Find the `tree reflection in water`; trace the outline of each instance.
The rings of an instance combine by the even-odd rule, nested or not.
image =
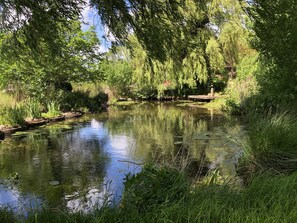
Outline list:
[[[184,107],[178,107],[171,103],[144,103],[124,108],[119,106],[108,113],[101,114],[47,126],[28,132],[21,133],[7,139],[0,144],[0,163],[3,167],[0,171],[0,179],[7,179],[12,173],[18,173],[21,177],[13,187],[18,197],[23,198],[35,198],[37,204],[45,204],[51,207],[66,207],[73,211],[82,210],[88,210],[107,201],[118,201],[121,195],[123,179],[128,172],[136,173],[141,170],[140,166],[133,163],[143,163],[147,162],[171,166],[185,170],[193,177],[199,177],[205,175],[210,168],[219,168],[226,177],[234,175],[234,165],[235,155],[240,149],[238,139],[242,133],[240,125],[235,121],[232,125],[224,116],[215,114],[211,111],[204,109]],[[9,197],[5,191],[4,186],[0,186],[0,204],[20,205],[20,200],[4,198]],[[52,186],[51,181],[58,185]]]

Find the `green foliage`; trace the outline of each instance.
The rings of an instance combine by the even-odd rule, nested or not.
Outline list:
[[[253,26],[256,36],[253,41],[255,48],[260,52],[262,69],[257,77],[260,87],[260,93],[266,95],[265,98],[271,101],[276,106],[290,103],[296,99],[297,95],[296,80],[297,64],[296,60],[297,44],[296,45],[297,26],[296,22],[297,16],[295,12],[297,8],[296,4],[297,0],[280,1],[282,0],[270,1],[256,0],[250,2],[249,7],[245,8],[254,21]]]
[[[244,149],[244,153],[241,159],[240,165],[243,169],[243,175],[252,175],[260,172],[261,171],[270,171],[276,174],[291,173],[297,170],[296,157],[297,159],[297,120],[295,116],[286,112],[285,112],[263,117],[263,115],[259,116],[255,115],[251,118],[249,127],[247,141]]]
[[[242,58],[237,67],[237,78],[233,80],[229,80],[228,85],[226,92],[228,96],[224,110],[231,114],[236,115],[240,115],[251,112],[257,110],[262,111],[263,104],[261,105],[263,100],[260,98],[264,98],[264,96],[259,94],[259,88],[258,83],[256,78],[256,74],[260,71],[260,66],[258,60],[258,53],[252,50],[246,55]]]
[[[84,1],[68,0],[46,0],[41,2],[37,1],[22,1],[18,0],[12,2],[8,0],[1,0],[0,3],[1,9],[0,30],[13,35],[7,35],[5,38],[5,45],[1,45],[3,52],[8,51],[13,51],[15,54],[19,54],[18,50],[22,49],[23,45],[19,38],[24,38],[24,44],[30,48],[31,53],[38,54],[43,51],[44,47],[49,48],[52,55],[57,55],[61,53],[60,48],[62,44],[59,38],[59,34],[65,27],[69,28],[71,24],[70,20],[77,19],[80,14],[80,11],[85,2]]]
[[[100,66],[100,70],[104,77],[104,83],[109,86],[114,96],[118,98],[123,97],[131,97],[131,90],[133,82],[132,81],[132,72],[133,72],[131,64],[130,57],[128,49],[121,47],[117,47],[112,50],[105,55],[105,60],[101,61]]]
[[[80,91],[76,91],[72,92],[69,92],[65,93],[61,103],[61,110],[68,111],[74,110],[75,111],[90,112],[94,113],[99,112],[105,110],[104,106],[106,105],[108,99],[106,94],[102,93],[98,93],[98,94],[92,97],[88,92]]]
[[[2,208],[1,206],[0,211],[0,222],[10,223],[14,223],[17,222],[17,219],[13,212],[14,211],[9,208]]]
[[[0,99],[1,97],[0,103],[0,107],[11,106],[13,106],[17,104],[17,101],[15,97],[14,96],[0,91]]]
[[[210,38],[207,44],[206,52],[210,60],[210,64],[213,71],[211,72],[215,73],[216,71],[223,72],[225,68],[225,63],[224,58],[221,51],[221,48],[217,40],[212,37],[213,38]]]
[[[26,222],[30,223],[43,222],[55,223],[76,222],[96,223],[101,222],[163,222],[204,222],[208,223],[221,222],[293,222],[297,219],[297,215],[295,209],[297,206],[295,196],[296,195],[297,177],[296,173],[289,176],[279,176],[263,175],[257,176],[247,187],[238,189],[232,184],[219,186],[215,185],[203,186],[205,185],[193,187],[186,198],[177,199],[174,201],[154,205],[145,212],[139,212],[133,205],[131,208],[111,207],[105,207],[88,214],[78,213],[71,213],[61,210],[50,210],[44,209],[30,212],[27,218],[18,218],[8,210],[2,210],[0,217],[6,221],[2,222]]]
[[[255,96],[258,92],[258,86],[255,77],[251,76],[249,76],[244,79],[238,79],[231,81],[229,81],[227,91],[228,96],[226,103],[226,107],[224,107],[224,110],[233,115],[239,115],[254,111],[255,107],[257,98]]]
[[[125,189],[123,194],[122,205],[124,209],[135,209],[141,212],[150,210],[156,207],[161,204],[163,205],[168,204],[175,201],[180,200],[185,196],[188,189],[188,184],[187,180],[183,174],[174,169],[171,169],[166,167],[156,168],[146,164],[140,173],[133,175],[128,174],[125,179],[124,185]]]
[[[56,117],[61,115],[60,104],[58,102],[54,101],[51,101],[47,103],[47,113],[43,113],[42,116],[46,118]]]
[[[0,124],[4,125],[15,126],[20,125],[20,126],[24,125],[25,122],[26,112],[25,108],[21,105],[15,105],[11,107],[1,107],[0,112]]]
[[[34,100],[29,100],[26,104],[26,108],[28,117],[32,119],[36,119],[41,118],[41,107],[38,101]]]
[[[100,42],[96,35],[94,27],[86,31],[82,31],[80,21],[76,20],[71,20],[71,27],[63,27],[57,35],[57,40],[61,45],[59,49],[61,51],[59,55],[52,56],[49,48],[44,44],[41,52],[35,57],[25,43],[25,36],[19,36],[19,42],[25,46],[18,50],[17,56],[12,52],[8,51],[5,55],[0,58],[0,84],[5,87],[9,84],[13,86],[13,90],[21,89],[23,95],[33,98],[44,104],[51,100],[56,100],[60,92],[57,88],[58,85],[72,81],[77,82],[98,79],[99,70],[98,63],[100,58],[99,47]],[[1,35],[1,44],[4,44],[5,35]]]

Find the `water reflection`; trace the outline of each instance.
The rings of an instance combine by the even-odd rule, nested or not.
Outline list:
[[[118,201],[121,195],[123,179],[128,172],[137,173],[141,168],[137,163],[151,162],[169,165],[185,169],[192,176],[204,175],[211,168],[219,168],[226,177],[234,175],[234,163],[235,155],[240,149],[238,139],[242,133],[240,125],[232,124],[222,116],[210,111],[196,108],[180,107],[166,103],[145,103],[130,107],[114,109],[107,113],[78,120],[52,125],[16,135],[0,143],[0,178],[2,182],[0,186],[0,205],[7,205],[28,208],[34,199],[35,205],[45,204],[51,207],[66,207],[73,211],[82,210],[88,211],[95,206],[99,206],[108,201]],[[22,177],[13,184],[7,184],[7,180],[12,173],[17,173]]]

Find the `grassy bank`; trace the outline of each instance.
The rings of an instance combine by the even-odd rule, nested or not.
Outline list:
[[[0,213],[0,222],[30,222],[34,223],[41,222],[53,222],[57,223],[74,222],[173,222],[282,222],[295,222],[297,219],[297,213],[294,208],[297,208],[297,201],[295,198],[297,187],[297,173],[287,176],[282,176],[260,175],[254,178],[251,184],[244,188],[239,188],[233,187],[231,183],[223,185],[216,185],[214,181],[193,187],[183,175],[176,175],[175,170],[163,170],[148,171],[144,174],[129,179],[125,186],[126,186],[122,203],[119,207],[113,208],[107,207],[89,214],[85,214],[81,213],[71,214],[66,211],[56,210],[45,210],[38,212],[31,212],[27,219],[14,216],[11,211],[5,210]],[[163,180],[160,176],[164,176]],[[155,180],[151,181],[156,176]],[[146,190],[149,188],[153,190]]]
[[[11,126],[24,126],[25,120],[29,120],[44,118],[51,118],[55,117],[60,116],[62,112],[79,111],[85,113],[97,113],[105,110],[108,98],[105,94],[99,91],[100,90],[95,91],[95,87],[93,87],[93,91],[81,90],[77,90],[72,92],[68,91],[57,91],[61,93],[52,99],[50,97],[43,100],[39,100],[32,98],[28,97],[24,98],[20,101],[17,100],[15,96],[7,93],[0,92],[0,126],[2,125],[10,127]],[[86,87],[90,85],[84,86]]]
[[[262,115],[254,115],[249,118],[249,124],[247,134],[246,142],[244,145],[244,151],[239,163],[238,171],[246,180],[261,172],[269,172],[275,175],[290,174],[297,170],[297,119],[294,114],[287,112],[281,112],[264,116]]]

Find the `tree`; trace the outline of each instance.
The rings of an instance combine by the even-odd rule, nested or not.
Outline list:
[[[60,28],[61,32],[57,33],[59,43],[62,43],[60,50],[60,54],[56,55],[51,55],[51,49],[46,42],[40,42],[39,45],[43,51],[38,54],[38,57],[32,55],[30,47],[24,44],[19,50],[17,58],[14,51],[9,51],[0,58],[0,77],[2,84],[12,83],[22,85],[22,87],[28,95],[42,99],[48,91],[55,83],[63,83],[71,81],[75,82],[96,79],[98,78],[99,69],[97,65],[100,59],[99,46],[100,42],[96,35],[94,28],[91,27],[88,31],[84,32],[81,30],[79,21],[72,21],[70,28]],[[21,43],[25,42],[26,37],[19,36],[18,38]],[[7,35],[2,35],[2,42],[6,40]]]
[[[100,63],[100,70],[103,76],[102,81],[107,84],[111,91],[114,96],[123,97],[131,97],[132,77],[132,67],[130,61],[130,54],[129,50],[124,47],[114,47],[112,50],[105,54],[104,59]]]
[[[117,39],[118,44],[125,44],[133,50],[135,44],[131,42],[130,36],[133,35],[137,42],[137,46],[143,53],[142,57],[143,64],[133,73],[143,74],[148,84],[161,91],[164,87],[163,83],[170,81],[172,87],[192,86],[204,84],[211,82],[214,75],[218,70],[224,70],[227,66],[230,70],[231,76],[235,76],[236,67],[240,61],[240,53],[244,48],[244,44],[240,44],[245,38],[245,25],[243,20],[242,11],[237,1],[225,0],[203,0],[199,1],[191,0],[172,0],[168,1],[158,0],[91,0],[90,4],[97,9],[103,23],[108,26]],[[78,4],[77,1],[71,0],[72,4],[67,7],[67,3],[65,3],[66,13],[62,10],[59,18],[68,25],[68,17],[77,16],[83,4]],[[28,17],[31,18],[43,11],[52,10],[51,4],[44,4],[38,1],[27,6],[30,12]],[[22,1],[18,1],[10,5],[10,9],[26,5]],[[58,9],[63,8],[63,4],[56,3],[56,0],[46,0],[54,5],[58,4]],[[17,13],[20,19],[26,12],[20,9]],[[35,30],[44,29],[46,34],[46,29],[40,24]],[[26,30],[24,23],[17,30]],[[61,50],[62,42],[55,41],[60,45],[56,48]],[[32,20],[26,19],[27,23],[31,24]],[[213,50],[218,51],[217,57]],[[214,27],[219,28],[217,33]],[[141,83],[144,79],[140,78]],[[31,33],[27,30],[27,34]],[[225,64],[223,67],[223,60]]]
[[[250,3],[246,9],[254,23],[253,28],[255,32],[254,45],[261,55],[262,71],[258,76],[258,80],[261,88],[261,93],[267,96],[269,100],[276,104],[287,103],[297,98],[297,78],[296,80],[297,64],[297,16],[296,12],[297,8],[297,0],[291,0],[284,1],[280,0],[270,1],[260,0],[256,0],[252,1],[247,1]]]
[[[129,45],[132,51],[133,58],[132,63],[134,68],[133,77],[138,88],[153,89],[158,90],[159,93],[169,88],[177,88],[181,89],[186,86],[191,87],[201,86],[213,81],[216,76],[223,76],[228,72],[231,79],[235,77],[237,73],[237,69],[241,64],[242,61],[246,61],[246,57],[255,57],[256,52],[251,49],[248,39],[251,32],[247,25],[248,19],[241,7],[238,1],[224,0],[214,0],[209,2],[206,6],[197,4],[193,1],[184,1],[184,3],[179,5],[179,12],[183,19],[183,24],[177,29],[172,28],[172,33],[175,33],[171,37],[174,42],[164,61],[151,57],[139,40],[136,35],[131,35]],[[174,27],[174,22],[168,21],[168,27]]]
[[[12,47],[18,52],[18,48],[21,48],[24,44],[28,46],[32,53],[41,52],[43,49],[44,44],[48,45],[50,50],[54,54],[58,53],[61,45],[59,34],[61,31],[62,27],[70,27],[72,19],[77,19],[80,14],[80,12],[86,1],[70,0],[30,0],[26,1],[18,0],[13,1],[7,0],[0,0],[0,24],[1,32],[11,35],[6,36],[3,46]]]

